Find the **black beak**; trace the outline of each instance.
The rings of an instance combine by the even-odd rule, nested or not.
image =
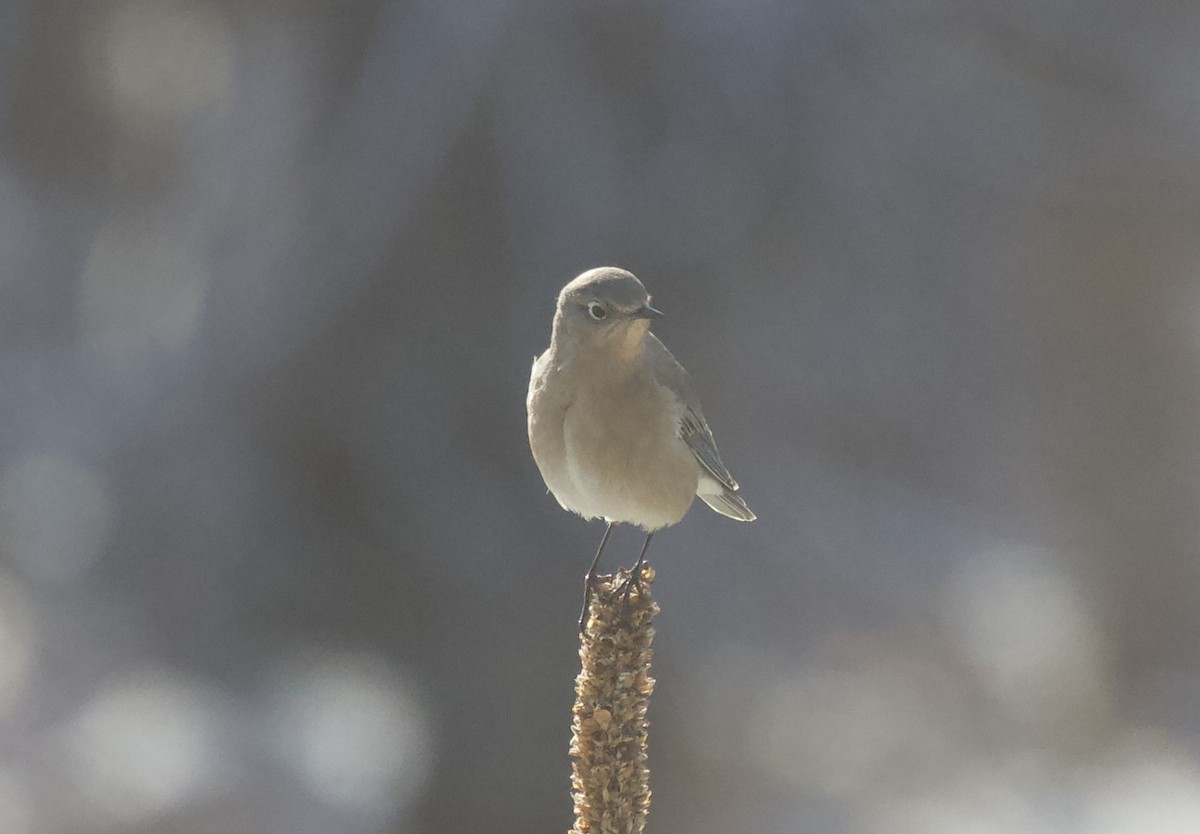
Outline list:
[[[632,313],[633,318],[652,319],[660,319],[665,318],[665,314],[646,303]]]

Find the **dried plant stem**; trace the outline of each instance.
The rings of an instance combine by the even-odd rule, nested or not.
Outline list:
[[[581,671],[577,678],[570,753],[573,758],[573,795],[576,819],[572,834],[642,834],[652,797],[648,783],[646,714],[654,682],[650,674],[653,634],[652,619],[659,609],[649,594],[655,571],[647,566],[642,572],[640,590],[635,586],[623,608],[621,588],[629,573],[598,577],[580,647]]]

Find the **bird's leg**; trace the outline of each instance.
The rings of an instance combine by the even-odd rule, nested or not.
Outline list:
[[[581,633],[584,631],[591,597],[597,575],[598,564],[610,534],[616,522],[608,522],[600,544],[585,578],[585,595],[579,621],[579,628]]]
[[[640,595],[642,592],[642,588],[640,580],[642,569],[645,563],[645,558],[647,550],[654,533],[653,531],[648,533],[645,541],[641,549],[638,559],[632,568],[628,577],[625,581],[622,594],[621,609],[621,614],[623,617],[625,608],[627,606],[632,588],[636,586]]]

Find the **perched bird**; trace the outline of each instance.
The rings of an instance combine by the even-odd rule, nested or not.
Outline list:
[[[600,267],[580,274],[559,292],[549,348],[534,361],[527,398],[528,432],[533,456],[548,488],[563,508],[589,519],[602,517],[608,524],[586,577],[583,621],[601,555],[614,525],[626,522],[648,533],[630,577],[636,582],[654,531],[679,523],[697,495],[716,512],[740,521],[753,521],[756,517],[737,493],[739,486],[722,462],[687,373],[649,328],[650,320],[662,318],[642,283],[630,272],[614,267]]]

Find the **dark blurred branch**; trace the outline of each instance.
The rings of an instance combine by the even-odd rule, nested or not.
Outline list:
[[[653,632],[652,619],[659,609],[649,594],[655,571],[648,567],[643,570],[640,590],[635,586],[622,610],[621,584],[629,575],[625,571],[599,578],[591,599],[585,631],[581,636],[581,672],[577,678],[572,741],[574,803],[576,818],[573,834],[641,834],[652,798],[648,783],[646,714],[654,682],[650,674]]]

